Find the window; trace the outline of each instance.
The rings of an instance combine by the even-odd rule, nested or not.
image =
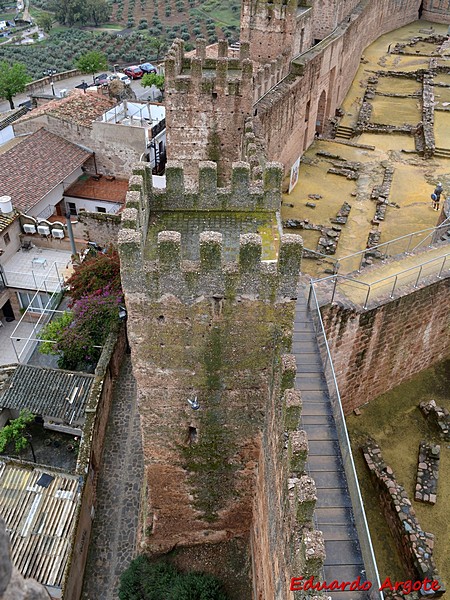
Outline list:
[[[102,213],[106,213],[106,208],[102,207],[98,207],[97,205],[96,210],[97,212]]]
[[[73,202],[67,202],[68,212],[69,210],[70,215],[77,215],[77,213],[76,204]]]
[[[49,308],[53,308],[52,303],[47,307],[50,297],[48,294],[42,293],[37,294],[33,292],[17,292],[17,294],[21,308],[25,311],[28,308],[32,312],[40,313],[45,307]]]
[[[8,233],[5,233],[4,237],[3,235],[3,240],[6,246],[7,245],[10,243],[10,237]]]

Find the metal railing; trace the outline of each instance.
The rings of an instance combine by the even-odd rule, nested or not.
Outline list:
[[[347,276],[339,274],[332,275],[319,279],[313,280],[314,284],[329,282],[333,285],[330,292],[330,298],[320,302],[325,303],[333,303],[337,291],[338,283],[343,290],[346,285],[350,287],[359,287],[365,289],[365,294],[364,299],[361,303],[364,309],[368,308],[369,302],[372,298],[375,291],[379,294],[387,295],[390,299],[394,298],[395,291],[402,285],[408,285],[415,289],[417,288],[421,280],[433,276],[440,280],[450,269],[450,253],[446,253],[445,255],[437,257],[392,274],[369,283]]]
[[[308,306],[313,320],[318,345],[322,360],[323,370],[326,380],[340,447],[345,474],[352,505],[354,518],[367,578],[372,584],[369,594],[371,599],[383,600],[383,593],[379,591],[380,585],[379,575],[370,535],[352,452],[336,376],[321,314],[315,288],[315,282],[311,281],[308,302]]]

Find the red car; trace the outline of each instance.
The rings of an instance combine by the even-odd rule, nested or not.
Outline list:
[[[141,78],[144,74],[140,67],[136,66],[131,66],[126,68],[122,71],[131,79],[136,79]]]

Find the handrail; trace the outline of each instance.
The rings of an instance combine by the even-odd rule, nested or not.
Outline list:
[[[423,242],[437,231],[448,227],[448,219],[438,226],[417,231],[395,238],[383,243],[368,247],[359,251],[345,256],[336,260],[337,267],[340,268],[342,262],[348,259],[353,258],[359,255],[364,255],[368,252],[376,251],[382,248],[386,247],[385,257],[387,257],[387,248],[392,244],[410,238],[409,243],[405,251],[398,253],[398,254],[414,252]],[[411,249],[410,246],[413,237],[429,232],[430,232],[421,242]],[[361,271],[361,262],[357,270]]]
[[[390,295],[392,299],[400,276],[417,269],[419,270],[416,280],[413,286],[415,289],[418,286],[423,269],[425,266],[437,261],[443,262],[437,272],[437,278],[440,279],[448,257],[450,256],[450,252],[440,256],[436,257],[421,263],[417,264],[377,280],[367,283],[354,278],[337,273],[329,276],[318,279],[311,279],[311,283],[317,284],[326,281],[333,280],[334,284],[331,296],[331,303],[334,301],[337,285],[339,279],[349,281],[357,285],[365,286],[368,288],[363,307],[366,310],[372,288],[377,285],[394,278],[394,283]]]
[[[315,326],[316,338],[320,333],[323,344],[318,343],[322,358],[324,372],[329,392],[342,458],[353,510],[357,532],[366,572],[367,580],[372,582],[370,597],[383,599],[383,594],[380,590],[380,580],[377,565],[367,521],[352,452],[335,371],[315,289],[316,282],[311,280],[308,303]],[[311,310],[311,299],[314,299],[314,310]],[[327,373],[328,366],[330,373],[328,377]],[[317,321],[313,318],[316,316]]]

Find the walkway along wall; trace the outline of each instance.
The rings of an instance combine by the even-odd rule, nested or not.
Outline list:
[[[374,308],[365,311],[361,308],[350,308],[340,305],[325,306],[322,310],[325,328],[332,356],[345,413],[349,414],[352,410],[388,391],[419,372],[450,356],[450,277],[410,292],[395,300],[386,300]]]
[[[356,73],[365,47],[385,33],[418,19],[419,0],[403,0],[400,8],[398,0],[362,0],[354,9],[350,16],[333,31],[328,37],[292,62],[290,75],[256,104],[254,113],[259,135],[265,140],[268,159],[282,162],[287,170],[312,142],[316,132],[321,133],[326,120],[335,116],[335,112],[345,97]]]

